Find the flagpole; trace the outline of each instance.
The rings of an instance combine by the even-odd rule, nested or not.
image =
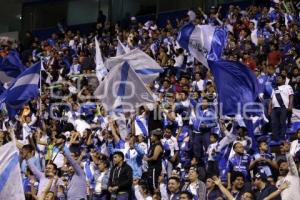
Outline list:
[[[42,98],[41,100],[42,96],[42,78],[41,73],[43,66],[43,62],[41,59],[41,63],[40,78],[40,96],[39,105],[40,103],[39,107],[40,119],[42,115]]]

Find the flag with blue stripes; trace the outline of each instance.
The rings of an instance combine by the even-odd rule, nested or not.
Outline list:
[[[131,111],[140,106],[149,103],[155,103],[152,95],[146,87],[141,79],[127,61],[123,63],[124,64],[113,67],[109,72],[107,76],[102,83],[97,89],[94,93],[102,102],[103,105],[107,111],[113,111],[116,109],[122,109],[122,112]]]
[[[10,142],[0,147],[0,161],[1,159],[0,166],[0,199],[11,200],[25,200],[24,192],[23,187],[19,162],[19,156],[18,151],[14,143]]]
[[[94,188],[95,186],[95,182],[94,175],[95,173],[93,164],[91,163],[89,159],[87,159],[84,163],[84,169],[83,167],[86,176],[86,180],[89,184],[90,189],[91,188]]]
[[[29,68],[25,70],[22,74],[18,76],[12,85],[1,95],[0,100],[0,104],[5,103],[10,107],[17,110],[22,108],[22,106],[31,100],[39,95],[39,84],[41,67],[41,63],[39,62]]]
[[[106,60],[105,65],[107,68],[109,70],[115,67],[119,67],[123,65],[125,61],[126,62],[130,65],[143,81],[144,83],[148,84],[153,82],[153,81],[160,75],[158,74],[163,72],[163,70],[155,60],[154,60],[148,55],[139,49],[135,49],[130,51],[130,52],[120,56],[114,57],[112,57]]]
[[[135,121],[135,134],[138,135],[143,135],[144,137],[148,137],[149,133],[148,128],[148,124],[146,119],[145,118],[144,114],[136,116]]]
[[[25,69],[25,68],[22,63],[17,52],[13,51],[10,51],[6,57],[0,59],[0,82],[4,84],[12,81],[20,75]]]
[[[207,60],[218,60],[221,58],[222,52],[226,42],[227,36],[227,32],[225,28],[208,25],[195,25],[191,22],[181,27],[177,40],[180,46],[185,49],[200,62],[207,67],[209,67]]]

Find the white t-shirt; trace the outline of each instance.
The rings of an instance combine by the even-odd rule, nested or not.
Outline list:
[[[292,87],[289,85],[282,85],[278,87],[278,90],[273,90],[272,93],[271,97],[272,101],[273,108],[274,107],[280,107],[280,104],[278,102],[275,94],[278,92],[279,92],[282,98],[284,104],[286,108],[288,108],[289,102],[289,96],[294,94]]]
[[[174,67],[178,67],[178,68],[182,67],[184,59],[184,56],[181,54],[179,55],[174,58],[175,62]]]
[[[191,193],[195,196],[198,196],[197,189],[197,183],[192,183],[189,185],[189,189]]]
[[[176,150],[177,152],[179,149],[178,143],[176,138],[174,136],[170,136],[172,137],[168,139],[166,138],[161,139],[161,143],[164,145],[166,141],[170,149],[170,156],[174,156]]]
[[[102,191],[102,180],[106,172],[101,172],[99,177],[96,179],[95,192],[96,193],[100,194]]]
[[[300,181],[299,174],[297,170],[297,167],[291,155],[289,154],[286,155],[286,156],[289,167],[289,170],[288,175],[282,178],[277,181],[276,186],[279,187],[284,181],[288,181],[290,184],[288,188],[281,192],[281,199],[284,200],[299,200],[300,194],[300,189],[299,191],[300,185]]]
[[[200,91],[203,91],[204,89],[204,80],[200,79],[199,81],[193,81],[192,86],[196,88]]]

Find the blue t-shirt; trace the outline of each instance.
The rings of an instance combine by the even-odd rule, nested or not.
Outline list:
[[[254,174],[256,174],[258,172],[264,172],[265,175],[269,177],[270,176],[272,176],[272,171],[270,165],[265,161],[259,161],[256,165],[254,170]],[[259,157],[263,157],[264,158],[272,161],[274,160],[274,156],[270,153],[264,153],[262,154],[257,154],[253,155],[252,160],[255,160],[259,158]]]
[[[239,171],[239,172],[243,173],[243,174],[247,180],[250,180],[249,167],[251,161],[251,157],[248,154],[240,155],[235,154],[232,158],[230,158],[228,165],[228,171],[231,172],[235,172]]]

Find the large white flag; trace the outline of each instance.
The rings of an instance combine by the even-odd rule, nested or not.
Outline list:
[[[0,199],[3,200],[25,200],[22,181],[21,177],[21,173],[19,163],[19,156],[18,151],[14,143],[10,142],[0,147]]]
[[[104,80],[100,85],[95,92],[95,95],[101,99],[103,105],[107,111],[113,111],[118,112],[131,111],[135,110],[139,106],[149,103],[155,103],[151,93],[146,87],[143,82],[133,69],[128,62],[124,62],[122,65],[118,65],[112,68]]]
[[[155,60],[141,50],[139,49],[134,49],[127,53],[120,56],[114,57],[112,57],[106,60],[105,65],[107,68],[109,70],[113,68],[118,66],[118,67],[122,66],[124,62],[128,62],[129,64],[139,76],[143,81],[144,83],[148,84],[153,82],[159,75],[159,73],[163,72],[163,70]]]
[[[96,53],[95,58],[96,68],[96,72],[97,80],[98,78],[99,82],[101,82],[104,76],[108,73],[107,70],[104,65],[102,57],[101,52],[99,45],[99,43],[96,37],[95,38],[95,45]]]

